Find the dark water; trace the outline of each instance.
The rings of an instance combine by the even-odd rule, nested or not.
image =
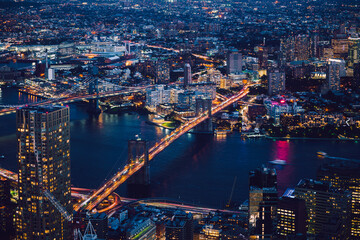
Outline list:
[[[153,160],[151,164],[151,195],[155,197],[166,197],[213,207],[220,207],[228,201],[235,176],[237,176],[237,181],[234,193],[233,200],[242,201],[246,199],[248,194],[248,172],[266,163],[270,160],[279,159],[286,160],[289,165],[278,171],[279,192],[281,193],[288,187],[294,186],[302,177],[314,178],[317,166],[322,162],[316,156],[316,152],[320,150],[334,156],[360,159],[360,143],[316,140],[278,141],[263,139],[242,140],[238,134],[231,135],[224,139],[217,139],[213,136],[186,134],[175,142]],[[138,134],[149,141],[151,145],[170,131],[146,123],[147,115],[125,114],[120,115],[102,114],[97,117],[88,116],[85,104],[71,104],[71,144],[72,184],[77,187],[96,188],[114,173],[119,168],[123,166],[127,157],[127,140]],[[0,161],[2,167],[15,171],[17,170],[16,154],[15,115],[0,116],[0,155],[5,155],[6,159]],[[3,88],[0,100],[0,104],[12,104],[36,101],[36,98],[20,94],[15,89]],[[120,187],[119,192],[122,196],[126,195],[125,187]]]

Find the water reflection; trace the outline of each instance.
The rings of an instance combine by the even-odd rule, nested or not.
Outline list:
[[[274,144],[275,153],[274,154],[274,159],[277,159],[286,161],[286,165],[282,166],[280,165],[276,165],[275,168],[277,169],[278,177],[278,189],[279,195],[282,195],[284,191],[285,191],[287,187],[291,187],[289,184],[294,182],[293,175],[294,170],[294,166],[292,163],[293,159],[292,158],[292,153],[291,146],[292,142],[288,141],[275,141]]]
[[[275,159],[285,160],[287,164],[291,161],[289,155],[291,154],[289,153],[290,147],[290,142],[288,141],[278,141],[274,142],[275,155],[274,158]]]

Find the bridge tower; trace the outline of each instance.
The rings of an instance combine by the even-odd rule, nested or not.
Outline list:
[[[99,113],[101,110],[99,106],[99,99],[97,97],[94,99],[90,99],[89,102],[89,112],[94,113]],[[96,77],[94,80],[89,83],[89,90],[88,88],[89,94],[94,94],[98,95],[99,92],[98,87],[98,80]]]
[[[207,111],[209,118],[204,121],[197,126],[196,127],[194,130],[199,133],[207,133],[211,134],[213,133],[212,116],[211,107],[212,109],[212,100],[209,98],[197,98],[196,101],[196,107],[195,112],[196,116],[198,116],[204,112]]]
[[[149,160],[148,147],[148,142],[137,137],[136,139],[128,141],[128,158],[127,162],[130,166],[130,167],[140,161],[144,161],[144,165],[141,169],[128,179],[127,184],[127,188],[129,197],[141,198],[148,197],[149,193],[150,183],[150,174],[149,170],[150,170]],[[139,158],[143,155],[143,159]]]

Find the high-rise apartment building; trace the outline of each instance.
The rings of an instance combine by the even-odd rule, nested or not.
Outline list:
[[[170,79],[170,68],[169,64],[166,61],[160,60],[156,62],[156,79],[155,83],[158,84],[164,84],[169,83]]]
[[[258,239],[272,239],[274,234],[274,223],[276,215],[276,209],[278,200],[277,193],[277,177],[276,170],[263,167],[250,172],[249,179],[249,235]]]
[[[187,88],[189,84],[193,83],[192,82],[192,78],[191,67],[189,63],[186,63],[184,67],[184,88]]]
[[[242,54],[236,51],[232,51],[234,52],[229,52],[227,56],[227,73],[230,74],[236,74],[242,72],[242,64],[243,66],[242,58]]]
[[[337,188],[341,190],[346,190],[351,192],[351,208],[349,214],[350,220],[350,224],[347,230],[350,235],[351,239],[360,239],[360,163],[353,161],[332,161],[324,163],[318,170],[317,173],[317,179],[322,181],[326,181],[331,183],[332,187]]]
[[[312,34],[310,40],[310,57],[315,58],[319,58],[319,35],[317,34]]]
[[[349,51],[349,40],[346,38],[333,38],[335,39],[331,39],[331,45],[333,52],[334,59],[335,58],[339,58],[346,59]]]
[[[359,88],[360,84],[360,61],[359,63],[355,63],[354,66],[354,88]]]
[[[66,240],[71,238],[71,226],[65,217],[63,217],[47,196],[51,195],[70,215],[72,212],[70,174],[70,139],[69,108],[60,106],[46,106],[42,107],[26,107],[18,109],[16,113],[16,117],[19,171],[18,178],[18,186],[19,196],[16,220],[17,239],[49,239]]]
[[[300,60],[306,60],[310,58],[310,37],[307,35],[297,35],[295,38],[295,59],[299,61]]]
[[[283,65],[285,61],[286,62],[290,62],[295,60],[295,39],[292,35],[291,37],[285,39],[281,39],[280,46],[281,59],[280,62],[282,62]]]
[[[268,93],[269,95],[273,95],[280,94],[285,91],[285,72],[279,69],[269,69],[267,74],[268,76]]]
[[[354,65],[357,63],[360,63],[360,38],[349,38],[349,51],[348,62],[348,66],[350,69],[354,69]]]
[[[326,77],[326,88],[327,90],[338,91],[340,90],[340,83],[341,71],[342,61],[337,59],[330,59],[327,64]]]
[[[330,183],[327,182],[317,181],[310,179],[302,179],[295,188],[294,197],[305,200],[307,214],[308,234],[312,234],[316,236],[316,239],[348,239],[348,234],[346,230],[348,227],[348,223],[349,205],[351,197],[350,193],[347,191],[342,191],[331,187]]]

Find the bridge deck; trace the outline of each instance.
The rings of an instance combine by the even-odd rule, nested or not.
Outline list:
[[[74,206],[74,210],[78,211],[83,208],[89,211],[93,209],[130,177],[144,166],[144,162],[140,160],[140,161],[131,165],[126,165],[123,169],[118,172],[92,195],[86,200],[80,204]],[[149,161],[153,159],[153,158],[181,136],[205,120],[209,117],[205,111],[199,116],[183,124],[177,128],[158,142],[151,148],[149,150]],[[212,113],[215,114],[220,111],[234,103],[238,101],[242,98],[247,95],[249,91],[248,89],[249,85],[246,85],[240,92],[233,96],[227,99],[218,105],[212,108]]]

